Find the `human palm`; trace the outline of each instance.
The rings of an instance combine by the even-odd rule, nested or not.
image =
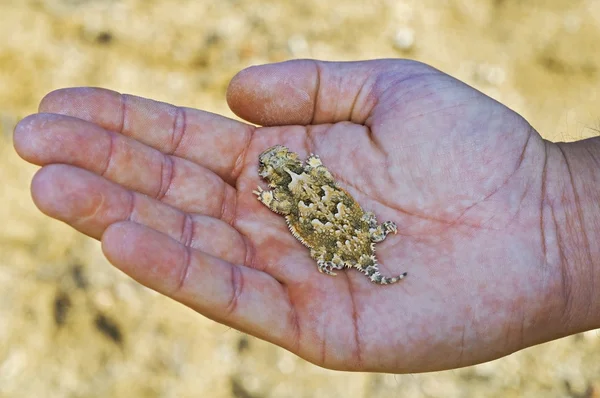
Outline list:
[[[250,122],[269,127],[256,127],[202,111],[184,109],[99,89],[67,89],[52,93],[41,102],[40,112],[23,120],[15,130],[15,147],[24,159],[44,166],[32,183],[33,198],[42,211],[99,240],[110,262],[144,284],[183,303],[213,319],[282,346],[319,365],[340,369],[409,372],[453,368],[492,359],[547,339],[543,332],[532,328],[544,324],[543,313],[556,303],[551,294],[558,271],[545,268],[540,208],[542,202],[545,143],[526,121],[500,104],[447,75],[417,62],[387,60],[339,64],[298,61],[252,68],[239,74],[231,83],[227,98],[234,112]],[[316,152],[341,186],[351,193],[365,210],[373,211],[380,221],[392,220],[399,230],[377,246],[377,255],[385,277],[408,271],[407,279],[390,286],[377,286],[356,270],[339,271],[336,277],[320,274],[307,249],[291,236],[283,219],[263,206],[252,193],[258,184],[258,154],[275,143],[284,145],[303,156]]]

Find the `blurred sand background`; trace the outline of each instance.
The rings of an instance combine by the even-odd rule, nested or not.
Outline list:
[[[600,2],[592,0],[374,0],[369,1],[147,0],[0,0],[0,255],[0,397],[337,397],[600,397],[600,332],[592,331],[526,350],[500,360],[459,370],[419,375],[393,375],[332,372],[312,365],[283,350],[213,322],[142,287],[111,267],[101,255],[99,244],[40,214],[30,201],[29,182],[36,168],[17,159],[10,140],[15,122],[36,110],[39,100],[52,89],[78,85],[93,85],[230,115],[223,96],[230,77],[248,65],[302,57],[336,60],[352,60],[382,57],[407,57],[424,61],[472,85],[522,114],[546,139],[569,140],[599,134],[598,94],[600,87]]]

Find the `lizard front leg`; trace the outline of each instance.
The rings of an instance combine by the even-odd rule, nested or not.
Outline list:
[[[257,190],[253,191],[259,201],[261,202],[272,211],[279,214],[284,215],[290,214],[291,206],[291,202],[286,198],[276,197],[278,196],[274,190],[264,190],[258,185]]]

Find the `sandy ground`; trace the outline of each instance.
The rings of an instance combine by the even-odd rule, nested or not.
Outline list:
[[[190,1],[146,0],[72,0],[22,1],[0,0],[0,221],[0,397],[279,397],[538,397],[600,397],[600,332],[593,331],[535,347],[494,362],[459,370],[419,375],[355,374],[322,370],[283,350],[213,322],[136,284],[106,263],[97,243],[38,213],[29,197],[28,184],[36,169],[17,159],[10,143],[13,126],[21,117],[34,112],[44,93],[65,86],[94,85],[230,115],[223,96],[230,77],[245,66],[300,57],[347,61],[380,57],[406,57],[421,60],[463,80],[521,113],[544,137],[555,140],[570,140],[598,134],[600,123],[597,104],[600,79],[600,2],[591,0],[413,0],[332,1],[314,0],[273,2],[253,0]]]

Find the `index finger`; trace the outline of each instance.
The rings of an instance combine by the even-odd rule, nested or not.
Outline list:
[[[42,99],[39,108],[40,112],[53,113],[71,116],[94,123],[106,129],[135,139],[164,153],[171,154],[190,160],[212,171],[231,184],[237,177],[241,169],[245,152],[254,130],[253,126],[219,115],[204,111],[174,106],[170,104],[99,88],[82,87],[61,89],[51,92]]]

